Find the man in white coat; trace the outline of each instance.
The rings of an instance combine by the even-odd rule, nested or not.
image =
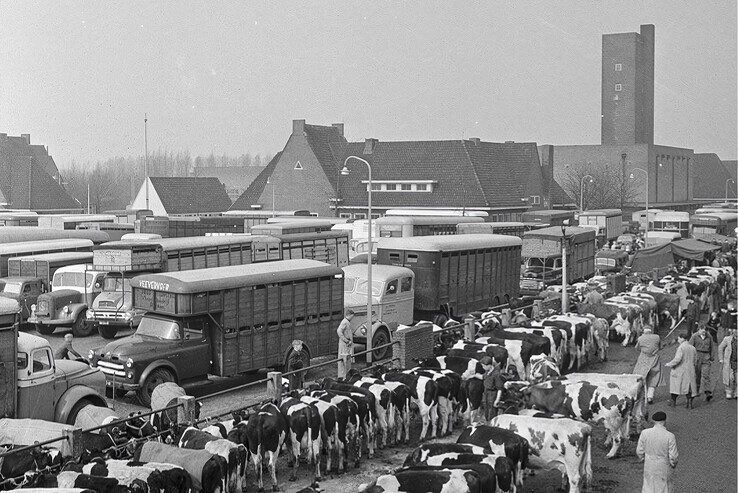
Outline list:
[[[669,406],[675,406],[678,395],[685,395],[687,399],[686,407],[690,409],[693,407],[692,401],[694,397],[698,395],[695,370],[696,352],[695,348],[688,342],[689,336],[687,332],[679,334],[678,339],[679,344],[673,359],[664,365],[671,368],[670,377],[670,389],[671,399]]]
[[[665,428],[666,413],[659,411],[652,416],[654,426],[641,432],[638,442],[636,452],[640,460],[644,462],[644,467],[642,493],[671,493],[675,491],[673,483],[672,476],[678,460],[678,453],[675,436]]]

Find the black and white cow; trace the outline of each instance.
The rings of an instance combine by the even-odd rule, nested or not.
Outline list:
[[[422,421],[420,440],[424,440],[430,425],[431,431],[431,437],[437,437],[437,417],[438,412],[437,387],[435,382],[430,378],[414,374],[410,374],[392,370],[381,375],[382,380],[388,382],[393,381],[400,382],[406,385],[410,391],[413,401],[417,407]]]
[[[509,458],[490,454],[480,453],[476,454],[472,453],[461,453],[449,451],[426,457],[427,458],[420,460],[416,460],[416,455],[414,452],[408,455],[403,467],[431,466],[437,466],[463,468],[469,465],[485,464],[491,467],[494,471],[496,479],[497,492],[516,492],[516,487],[512,479],[512,463]],[[492,485],[485,485],[484,491],[494,491]],[[443,444],[446,445],[461,445],[459,444]]]
[[[227,491],[240,491],[243,487],[245,479],[248,454],[247,448],[242,444],[237,444],[229,440],[221,438],[217,438],[210,434],[195,427],[187,427],[181,426],[181,431],[175,439],[175,443],[181,448],[197,450],[205,450],[211,453],[222,457],[226,460],[227,466]]]
[[[360,430],[363,434],[363,440],[367,445],[369,458],[373,457],[376,444],[376,426],[377,416],[375,400],[375,396],[367,390],[342,381],[337,381],[330,378],[326,378],[319,382],[321,389],[340,395],[351,398],[356,404],[360,420]]]
[[[227,479],[227,462],[222,457],[203,450],[196,450],[184,449],[154,441],[150,441],[143,444],[135,453],[133,459],[136,462],[164,464],[169,464],[184,469],[189,475],[192,481],[192,488],[207,493],[224,492]],[[107,465],[111,461],[106,461]]]
[[[377,440],[377,445],[381,448],[386,447],[391,434],[395,429],[395,415],[394,404],[392,400],[392,390],[382,382],[370,377],[364,377],[359,373],[354,370],[349,372],[347,378],[347,382],[355,386],[373,393],[376,410],[377,426],[382,435],[381,440]]]
[[[513,463],[513,472],[514,482],[516,486],[522,486],[522,470],[528,467],[530,446],[527,440],[519,435],[506,429],[485,425],[472,425],[463,430],[456,442],[460,444],[468,444],[483,447],[484,453],[507,457]]]
[[[310,391],[310,396],[331,404],[337,409],[338,440],[344,452],[343,457],[344,463],[341,465],[344,471],[347,470],[347,463],[349,450],[354,455],[355,467],[359,467],[361,455],[361,443],[359,430],[361,425],[357,403],[349,397],[336,394],[329,391],[321,390]]]
[[[318,482],[321,478],[320,462],[322,439],[322,424],[320,414],[316,407],[305,403],[294,397],[282,398],[279,408],[287,422],[288,461],[288,465],[292,467],[290,481],[295,481],[300,458],[301,450],[305,450],[309,462],[314,468],[314,480]]]
[[[451,356],[437,356],[435,357],[423,359],[418,362],[419,367],[436,370],[448,369],[453,371],[460,375],[462,379],[477,378],[483,378],[485,371],[478,359],[465,357]]]
[[[488,356],[498,363],[504,368],[509,364],[515,364],[509,361],[508,351],[503,345],[495,344],[480,344],[475,342],[457,341],[447,355],[450,356],[461,356],[479,359],[484,356]]]
[[[114,478],[121,485],[130,487],[135,484],[145,484],[149,491],[168,491],[186,493],[194,486],[191,476],[186,470],[175,465],[156,462],[142,462],[110,459],[104,462],[87,464],[82,467],[81,473],[87,475],[95,477]]]
[[[530,370],[528,380],[533,384],[535,384],[550,380],[555,380],[560,378],[561,374],[558,366],[554,359],[545,355],[539,354],[531,357],[530,364]]]
[[[382,475],[369,485],[361,485],[359,491],[365,493],[401,492],[406,493],[482,493],[481,481],[478,473],[471,469],[433,468],[414,468],[400,471],[392,475]]]
[[[451,401],[451,396],[453,388],[453,384],[451,379],[439,370],[433,370],[425,368],[417,367],[412,369],[403,371],[403,373],[412,374],[429,378],[435,382],[436,386],[437,413],[441,423],[440,432],[442,437],[451,433],[453,426],[453,409]]]
[[[246,430],[249,446],[249,450],[258,480],[259,491],[263,491],[262,461],[268,454],[268,465],[272,483],[272,491],[278,491],[278,485],[276,477],[276,463],[288,430],[288,426],[285,418],[278,407],[272,403],[266,403],[250,414],[247,421]]]
[[[344,473],[346,464],[345,455],[346,451],[344,446],[345,442],[339,439],[339,428],[338,421],[339,409],[329,402],[324,401],[315,397],[305,395],[299,398],[302,402],[314,406],[318,411],[321,419],[323,444],[326,455],[326,470],[332,473],[337,472],[342,468]],[[333,467],[333,455],[336,454],[336,468]],[[320,456],[316,459],[320,462]]]

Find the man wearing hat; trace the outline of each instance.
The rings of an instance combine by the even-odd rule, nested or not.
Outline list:
[[[691,409],[693,397],[698,396],[695,371],[696,351],[694,347],[688,342],[689,337],[687,333],[683,332],[678,335],[678,345],[674,358],[664,365],[671,368],[670,375],[670,389],[671,399],[670,406],[675,406],[678,395],[685,395],[687,399],[686,407]]]
[[[633,370],[633,374],[638,374],[642,376],[647,388],[647,399],[649,404],[652,404],[655,391],[661,380],[661,370],[659,356],[659,351],[661,348],[661,340],[659,335],[652,333],[652,327],[649,325],[644,325],[643,334],[637,338],[636,347],[640,352],[637,361]]]
[[[636,452],[640,460],[644,462],[644,467],[642,493],[670,493],[675,491],[672,479],[673,471],[677,465],[678,453],[675,435],[665,428],[666,413],[659,411],[652,415],[654,426],[641,432],[638,442]]]
[[[696,352],[695,368],[698,391],[703,391],[707,402],[712,399],[711,364],[715,355],[715,345],[711,336],[707,333],[705,324],[701,322],[698,326],[698,330],[690,338],[689,343],[695,348]]]

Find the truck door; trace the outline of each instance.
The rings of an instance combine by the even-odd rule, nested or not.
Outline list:
[[[197,377],[207,377],[211,370],[211,358],[210,343],[212,326],[211,328],[212,321],[206,317],[196,317],[189,319],[185,319],[182,323],[182,349],[180,352],[181,364],[177,365],[182,379],[187,379]]]
[[[19,358],[18,365],[18,417],[48,420],[53,420],[55,403],[54,394],[54,360],[50,348],[45,347],[32,350],[29,358]]]

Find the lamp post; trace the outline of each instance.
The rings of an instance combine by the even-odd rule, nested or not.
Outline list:
[[[630,179],[634,179],[635,175],[633,172],[638,171],[643,172],[646,178],[646,197],[645,201],[646,213],[646,219],[644,241],[644,246],[647,245],[648,236],[649,230],[649,220],[650,222],[649,213],[649,175],[647,171],[641,168],[636,167],[631,170]]]
[[[727,203],[728,198],[728,194],[729,182],[733,182],[734,185],[736,181],[731,178],[730,178],[726,180],[725,185],[725,199]]]
[[[349,174],[349,170],[346,165],[350,159],[354,159],[366,164],[368,171],[368,236],[367,265],[367,300],[366,304],[367,308],[366,337],[367,342],[366,345],[367,352],[366,357],[368,365],[371,365],[372,359],[373,326],[372,321],[372,174],[371,165],[365,160],[356,156],[351,155],[345,159],[343,168],[341,170],[341,174],[345,176]]]
[[[582,177],[580,181],[580,212],[584,212],[583,203],[584,205],[584,195],[583,197],[584,189],[584,182],[585,178],[589,178],[589,182],[592,183],[593,181],[593,177],[588,174],[583,176]]]

